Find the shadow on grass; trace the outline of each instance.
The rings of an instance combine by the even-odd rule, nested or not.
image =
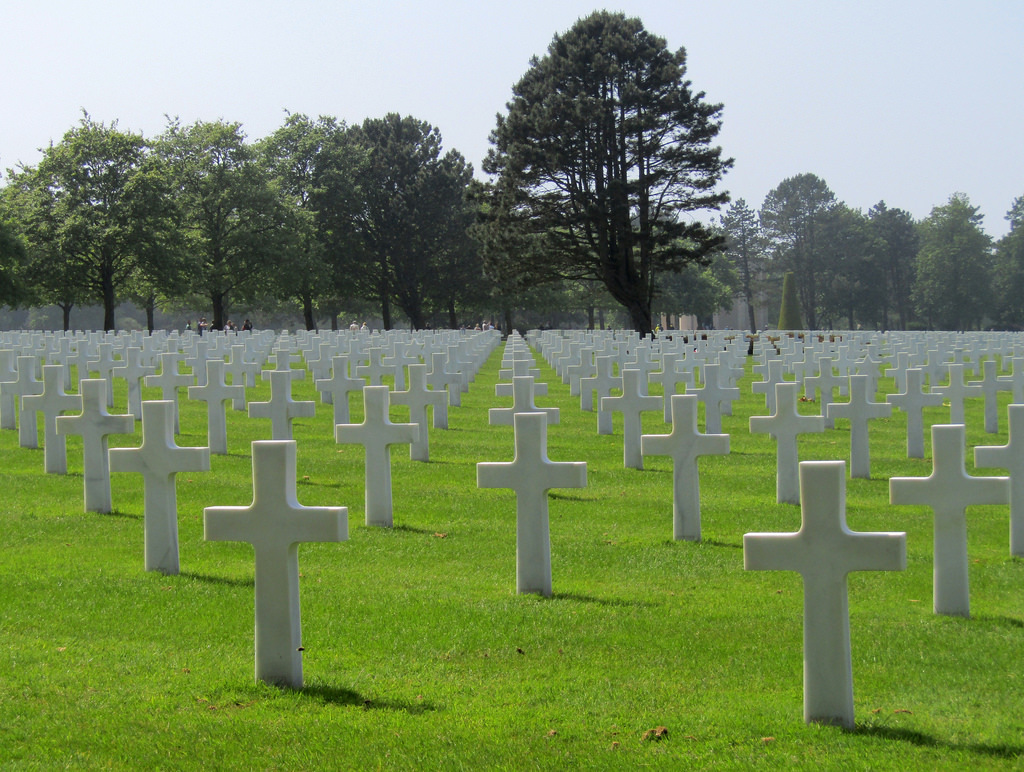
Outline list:
[[[372,700],[351,689],[322,685],[304,686],[302,693],[325,704],[345,706],[358,706],[368,710],[377,710],[400,711],[413,715],[436,711],[438,708],[428,701],[382,700]]]
[[[1024,628],[1024,620],[1000,615],[978,615],[974,617],[975,623],[1018,628]]]
[[[743,549],[742,543],[727,542],[714,539],[702,539],[700,543],[708,546],[729,548],[734,549]],[[670,543],[676,543],[675,541]]]
[[[388,530],[396,532],[406,532],[416,534],[433,536],[437,533],[437,529],[432,529],[422,528],[403,524],[401,525],[394,525]],[[371,526],[378,528],[377,526]]]
[[[547,495],[552,499],[574,501],[595,501],[599,499],[596,495],[591,495],[577,494],[558,492],[551,490]]]
[[[211,584],[217,584],[242,587],[255,587],[255,579],[238,579],[226,577],[209,575],[192,572],[180,572],[179,576],[186,578]]]
[[[877,737],[882,739],[902,741],[915,746],[965,751],[993,757],[1014,759],[1024,756],[1024,745],[997,744],[993,745],[976,743],[960,744],[946,742],[918,731],[901,728],[881,726],[859,726],[849,732],[850,734]]]
[[[111,512],[105,513],[92,513],[104,517],[113,517],[129,519],[140,520],[144,518],[144,515],[140,513],[123,512],[118,510],[112,510]]]
[[[601,598],[593,596],[576,593],[555,592],[547,600],[571,600],[579,602],[596,604],[601,606],[616,607],[653,608],[659,606],[660,604],[648,601]]]

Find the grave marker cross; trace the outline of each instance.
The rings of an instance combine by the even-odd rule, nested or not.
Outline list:
[[[253,545],[255,557],[255,680],[296,689],[303,687],[301,628],[299,596],[298,547],[299,542],[336,542],[348,539],[347,507],[305,507],[298,504],[296,492],[296,443],[287,441],[257,441],[252,443],[253,501],[248,507],[209,507],[204,509],[205,539],[211,541],[244,541]]]
[[[824,431],[824,418],[820,416],[801,415],[798,410],[797,401],[799,385],[795,382],[776,383],[776,411],[770,416],[752,416],[749,420],[749,429],[751,433],[768,433],[776,439],[777,473],[777,502],[799,504],[800,497],[797,436],[803,433],[816,433]]]
[[[64,412],[82,409],[82,398],[80,394],[69,395],[64,392],[64,368],[60,365],[45,365],[43,369],[43,392],[38,395],[26,395],[22,401],[30,411],[31,423],[35,423],[35,411],[42,412],[44,419],[44,469],[45,473],[62,474],[67,473],[66,448],[66,437],[57,432],[57,417]]]
[[[483,462],[477,464],[477,483],[479,488],[512,488],[516,493],[517,533],[517,593],[534,593],[549,597],[552,593],[549,514],[547,492],[552,488],[581,488],[586,486],[586,462],[553,462],[547,458],[547,417],[541,413],[518,413],[514,417],[515,453],[513,462]]]
[[[890,479],[890,503],[895,504],[925,505],[932,508],[934,515],[933,609],[936,614],[969,616],[969,598],[966,517],[966,506],[988,504],[1007,504],[1009,500],[1009,480],[1005,477],[970,477],[964,469],[965,443],[965,428],[963,424],[932,425],[933,472],[927,478],[894,477]]]
[[[1024,442],[1024,404],[1010,404],[1008,408],[1008,440],[1005,446],[979,446],[974,448],[975,466],[981,468],[990,468],[995,467],[1007,469],[1009,473],[1010,531],[1010,555],[1024,558],[1024,450],[1020,447]]]
[[[697,426],[697,398],[692,395],[672,395],[670,400],[672,415],[672,432],[667,435],[641,435],[641,449],[643,455],[667,455],[673,458],[673,539],[699,541],[701,534],[699,476],[697,458],[701,455],[723,455],[729,453],[729,434],[701,434]]]
[[[391,422],[388,414],[389,402],[389,387],[385,385],[367,386],[363,389],[364,418],[361,424],[340,424],[335,426],[335,441],[340,444],[362,444],[365,449],[365,521],[367,526],[393,527],[392,484],[390,446],[394,444],[412,443],[418,438],[419,427],[413,423],[398,424]]]
[[[904,570],[906,566],[906,537],[905,533],[853,532],[846,526],[844,461],[818,461],[800,463],[802,526],[796,533],[747,533],[743,539],[745,570],[794,570],[802,575],[804,592],[804,717],[806,723],[817,722],[838,725],[851,730],[854,726],[854,713],[847,577],[853,571],[878,570]]]
[[[108,451],[111,472],[132,472],[142,474],[144,487],[144,524],[145,570],[175,575],[179,573],[179,555],[175,476],[178,472],[210,470],[210,451],[208,447],[178,447],[174,441],[174,401],[164,400],[142,402],[142,445],[137,448],[116,448]]]
[[[57,421],[57,431],[64,435],[81,435],[83,449],[84,507],[87,512],[109,513],[112,509],[110,485],[108,451],[108,436],[112,434],[132,434],[134,430],[134,418],[130,415],[111,415],[106,408],[107,381],[101,378],[81,380],[82,412],[79,416],[58,416]]]

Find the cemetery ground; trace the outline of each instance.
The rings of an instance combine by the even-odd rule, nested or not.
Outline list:
[[[561,422],[548,428],[548,456],[554,461],[587,461],[587,488],[550,491],[553,598],[515,594],[515,496],[511,490],[477,488],[476,462],[512,460],[513,428],[487,425],[487,408],[512,404],[493,395],[502,351],[498,347],[449,416],[450,430],[430,430],[430,462],[409,461],[407,445],[392,448],[394,529],[364,527],[362,447],[335,444],[330,405],[321,405],[309,377],[294,384],[295,399],[318,400],[316,417],[296,420],[298,499],[302,505],[348,507],[349,540],[299,546],[305,688],[293,691],[253,682],[253,550],[248,544],[203,541],[203,508],[252,502],[250,441],[270,438],[270,422],[228,409],[228,455],[212,457],[212,471],[177,475],[181,574],[144,572],[141,476],[112,474],[114,513],[83,513],[81,438],[68,437],[68,475],[43,474],[43,450],[19,449],[17,431],[0,431],[0,643],[0,768],[472,768],[476,769],[687,767],[844,769],[1011,768],[1024,762],[1024,560],[1009,557],[1007,506],[979,506],[968,509],[971,619],[932,614],[932,513],[924,507],[889,505],[889,477],[930,475],[930,439],[926,432],[925,459],[906,459],[905,414],[871,422],[872,480],[847,480],[847,523],[854,531],[906,531],[907,571],[852,573],[848,579],[856,725],[852,731],[802,721],[803,588],[799,574],[743,570],[743,533],[799,529],[800,508],[775,502],[775,443],[748,431],[748,417],[765,413],[763,396],[751,394],[750,360],[733,413],[721,419],[732,453],[701,458],[702,542],[672,541],[671,458],[647,456],[644,471],[624,468],[620,414],[612,436],[597,435],[595,419],[538,355],[537,364],[550,392],[536,404],[561,408]],[[849,459],[849,422],[839,418],[834,430],[800,437],[800,460]],[[968,446],[1004,444],[1009,393],[1001,393],[1000,434],[983,432],[982,399],[967,401]],[[206,405],[181,397],[181,445],[205,446]],[[644,414],[644,433],[669,433],[660,411]],[[948,408],[926,408],[926,426],[948,421]],[[127,412],[125,382],[118,380],[114,412]],[[246,391],[249,401],[269,399],[268,381]],[[136,435],[111,437],[111,446],[135,447],[142,439]],[[352,421],[361,420],[362,400],[353,395]],[[391,420],[406,420],[407,409],[394,406]]]

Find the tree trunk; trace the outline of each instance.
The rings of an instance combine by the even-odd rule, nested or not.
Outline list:
[[[73,305],[73,303],[69,303],[65,304],[58,304],[62,311],[63,317],[63,330],[67,333],[70,329],[70,316]]]
[[[115,328],[115,318],[116,300],[113,283],[113,278],[109,271],[105,270],[101,279],[104,311],[104,331],[113,331]]]
[[[588,330],[595,330],[595,309],[592,304],[587,306]]]
[[[504,327],[506,336],[511,335],[513,331],[512,308],[507,306],[503,309]]]
[[[390,299],[387,294],[382,294],[380,299],[381,305],[382,325],[385,330],[391,330],[391,310]]]
[[[210,329],[215,329],[219,330],[223,328],[224,317],[225,313],[225,293],[214,293],[210,296],[212,307],[212,313],[213,317],[210,325]]]
[[[307,331],[311,331],[316,329],[316,325],[313,313],[312,296],[307,293],[302,297],[304,323]]]
[[[748,317],[750,332],[755,334],[757,331],[754,306],[748,296],[747,305]]]
[[[457,329],[458,324],[458,320],[454,300],[453,298],[449,298],[448,303],[448,323],[450,329]]]

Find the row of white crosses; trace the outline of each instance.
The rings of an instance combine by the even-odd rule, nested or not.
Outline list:
[[[488,476],[498,473],[483,471],[479,472],[482,486],[497,485],[504,487],[514,487],[517,491],[517,501],[524,501],[524,507],[519,518],[520,522],[532,519],[535,522],[543,520],[543,528],[536,525],[524,529],[534,535],[546,532],[546,491],[552,487],[568,487],[577,483],[581,485],[585,483],[585,464],[583,467],[584,483],[579,483],[579,464],[575,464],[574,480],[565,475],[556,473],[557,466],[548,460],[546,454],[546,428],[548,421],[548,416],[542,413],[528,412],[516,416],[516,460],[509,467],[506,475],[497,474],[497,480],[487,480]],[[279,586],[295,588],[286,593],[288,597],[285,601],[280,596],[276,602],[270,603],[269,609],[264,616],[277,614],[278,618],[271,624],[264,624],[264,628],[276,630],[276,635],[268,633],[261,639],[260,631],[260,612],[257,610],[257,676],[267,680],[293,685],[301,685],[301,658],[294,653],[301,648],[294,645],[298,641],[297,562],[294,571],[295,581],[289,584],[281,574],[273,575],[278,578],[273,583]],[[528,587],[524,591],[532,591],[550,594],[550,539],[520,539],[516,542],[523,551],[535,555],[528,565],[542,567],[539,573],[524,571],[525,577],[521,586]],[[809,720],[831,720],[846,724],[846,719],[836,707],[825,709],[816,706],[821,700],[812,697]],[[838,616],[845,617],[845,590],[842,594],[842,614],[835,616],[835,593],[822,597],[826,598],[813,606],[823,608],[820,614],[832,613],[830,618],[840,621]],[[219,532],[214,528],[212,538],[239,538],[263,545],[265,534],[248,535],[229,528],[226,532]],[[291,485],[287,484],[286,478],[282,487],[285,491],[283,498],[286,504],[293,509],[294,499],[294,446],[291,445],[293,457],[291,463]],[[785,561],[777,566],[768,561],[768,565],[760,567],[773,567],[790,568],[801,571],[807,581],[807,561],[798,560],[791,565],[792,561]],[[254,511],[259,510],[260,490],[254,477],[254,503],[248,510]],[[270,539],[277,547],[257,547],[257,555],[261,550],[272,553],[280,548],[281,538]],[[848,617],[846,623],[846,670],[849,671]],[[817,662],[821,655],[812,654],[817,650],[813,644],[807,646],[812,662]],[[688,398],[681,395],[673,399],[673,414],[675,414],[677,402],[681,403]],[[257,468],[257,456],[263,457],[263,452],[258,453],[254,446],[254,476]],[[845,571],[841,571],[843,578],[848,571],[866,567],[852,564]],[[279,510],[284,506],[280,501],[274,500],[274,505],[268,509]],[[821,690],[815,690],[809,682],[806,694],[813,695]],[[291,542],[287,549],[290,555],[294,555],[296,542]],[[849,690],[850,698],[850,720],[852,724],[852,685]],[[843,486],[842,466],[840,463],[838,479]],[[537,513],[537,517],[527,518],[522,512]],[[222,508],[211,508],[208,512],[208,529],[209,531],[210,513]],[[811,545],[817,544],[820,539],[809,537]],[[279,462],[275,465],[279,468],[287,468],[288,464]],[[257,589],[257,609],[260,609],[260,593]],[[538,480],[542,501],[538,501],[537,494]],[[261,645],[260,641],[268,637],[272,642]],[[166,414],[165,427],[169,425],[170,414]],[[818,647],[824,650],[834,650],[834,646]],[[840,522],[840,532],[845,531],[845,523]],[[822,691],[829,694],[837,691],[830,688]],[[281,618],[282,609],[288,609],[288,614]],[[695,412],[692,412],[692,423],[695,430]],[[375,387],[369,387],[364,392],[364,397]],[[520,424],[523,428],[521,433],[523,445],[520,446]],[[840,569],[844,568],[843,561],[839,560]],[[273,494],[262,497],[274,499]],[[543,556],[546,542],[546,561]],[[274,528],[264,529],[276,533]],[[284,635],[283,630],[289,631],[288,636]],[[831,585],[835,582],[823,582],[827,585]],[[846,552],[839,550],[841,557]],[[805,525],[808,518],[805,511]],[[367,416],[372,412],[367,408]],[[319,539],[315,534],[311,539]],[[285,562],[278,559],[277,564]],[[837,511],[841,511],[841,502]],[[756,543],[756,539],[751,539],[752,543]],[[833,558],[837,550],[833,549]],[[546,571],[542,570],[546,562]],[[261,573],[257,567],[257,575]],[[271,657],[270,650],[275,653]],[[837,673],[843,669],[838,667]],[[264,654],[260,654],[261,648]]]
[[[805,720],[854,727],[853,697],[846,576],[853,570],[904,570],[906,565],[905,533],[854,534],[845,524],[845,479],[843,462],[806,462],[797,466],[796,436],[804,431],[823,431],[825,418],[843,417],[851,420],[851,476],[870,477],[870,457],[867,440],[867,420],[888,415],[891,405],[872,401],[873,379],[867,374],[849,376],[850,402],[830,404],[833,383],[830,362],[825,361],[816,380],[806,379],[821,389],[824,416],[801,416],[797,409],[798,384],[774,379],[775,403],[771,416],[751,418],[751,432],[766,431],[776,438],[778,453],[777,499],[803,504],[803,527],[796,534],[747,534],[744,539],[746,568],[800,571],[804,581]],[[892,503],[924,503],[935,510],[935,613],[969,615],[965,509],[970,504],[1007,503],[1011,492],[1008,478],[972,478],[965,474],[963,460],[964,426],[933,426],[934,468],[930,478],[891,480]],[[1009,445],[976,449],[977,464],[1011,466]],[[691,399],[693,428],[685,445],[695,448],[696,420],[694,398],[672,395],[673,412]],[[635,382],[639,373],[626,370],[623,391],[636,401],[641,397]],[[957,365],[950,367],[953,405],[957,399]],[[1016,413],[1011,406],[1011,421],[1024,421],[1024,412]],[[1011,550],[1017,522],[1011,516]],[[699,489],[695,469],[690,491]],[[674,468],[676,484],[680,482],[680,468]],[[913,377],[908,391],[917,386]],[[1020,470],[1024,478],[1024,453]],[[990,377],[995,365],[986,368]],[[699,528],[699,497],[696,508]]]

